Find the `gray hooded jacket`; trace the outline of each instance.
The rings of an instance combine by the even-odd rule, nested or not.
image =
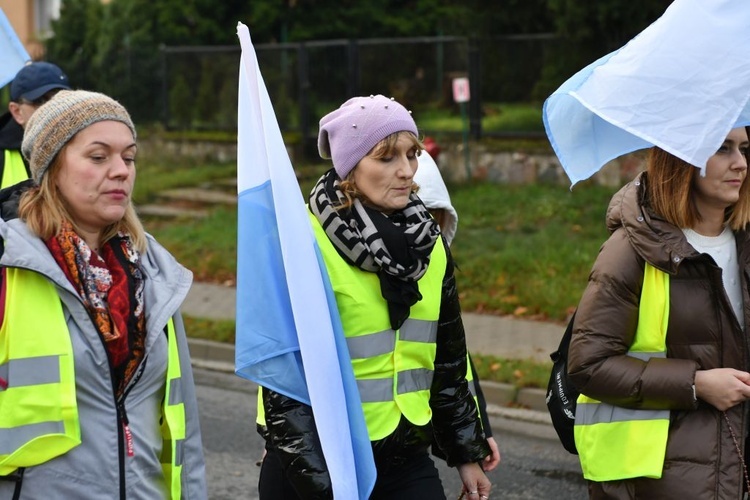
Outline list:
[[[102,499],[155,500],[169,497],[160,462],[162,443],[160,424],[165,388],[168,344],[165,329],[168,320],[173,317],[178,341],[186,419],[186,434],[182,475],[182,499],[207,499],[204,462],[194,386],[185,332],[179,309],[191,285],[192,275],[149,235],[147,252],[142,257],[142,267],[146,277],[144,294],[147,329],[142,373],[126,390],[124,405],[134,442],[134,457],[126,456],[107,355],[102,341],[77,293],[42,241],[31,233],[20,219],[14,218],[7,221],[0,219],[0,237],[5,247],[0,262],[0,266],[25,268],[42,274],[57,287],[72,341],[81,439],[81,444],[63,455],[40,465],[24,469],[20,499]],[[12,498],[16,482],[0,480],[0,498]],[[5,204],[3,214],[7,219],[8,208]]]

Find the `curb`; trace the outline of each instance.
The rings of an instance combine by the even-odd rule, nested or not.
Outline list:
[[[501,383],[489,381],[480,381],[482,390],[488,406],[491,405],[503,407],[514,407],[547,413],[546,398],[546,390],[535,388],[523,388],[519,389],[510,384]]]
[[[517,389],[514,385],[482,380],[481,385],[487,405],[488,414],[528,421],[551,424],[545,401],[546,393],[545,389],[527,388]],[[193,367],[226,373],[235,373],[234,365],[235,359],[233,345],[196,338],[187,338]]]

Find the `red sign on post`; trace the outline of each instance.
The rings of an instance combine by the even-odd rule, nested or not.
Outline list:
[[[454,101],[457,103],[469,102],[470,98],[469,79],[465,77],[460,78],[456,78],[452,80],[453,96]]]

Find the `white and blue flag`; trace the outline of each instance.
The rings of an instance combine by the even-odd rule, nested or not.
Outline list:
[[[732,128],[749,124],[750,120],[750,2],[733,0],[675,0],[660,18],[620,49],[601,58],[578,72],[553,93],[544,103],[543,118],[547,135],[565,171],[573,184],[594,174],[607,162],[623,154],[655,145],[704,171],[708,157],[714,154]]]
[[[12,26],[0,7],[0,88],[11,82],[20,69],[30,60],[28,53],[17,36]]]
[[[376,475],[372,452],[359,396],[335,300],[293,168],[286,150],[270,99],[261,74],[247,26],[239,22],[238,34],[242,50],[240,67],[238,115],[238,211],[236,359],[236,374],[312,406],[318,433],[336,499],[365,500],[372,491]]]

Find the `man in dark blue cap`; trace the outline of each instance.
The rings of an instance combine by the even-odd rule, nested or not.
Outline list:
[[[60,90],[70,88],[67,75],[57,66],[47,62],[32,62],[23,67],[16,75],[10,86],[10,101],[8,105],[9,111],[0,116],[0,188],[4,188],[30,178],[28,167],[20,152],[23,135],[23,129],[28,120],[38,107],[50,99]]]

